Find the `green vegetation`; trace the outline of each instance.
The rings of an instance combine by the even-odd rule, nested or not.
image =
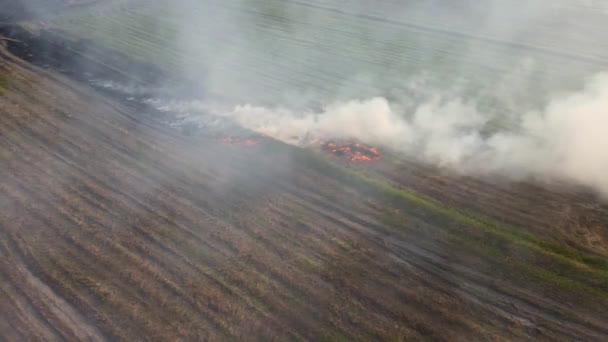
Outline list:
[[[175,52],[177,45],[177,24],[170,25],[162,18],[171,18],[171,12],[166,3],[140,7],[136,12],[126,4],[115,4],[117,10],[110,16],[100,15],[89,10],[73,11],[63,16],[54,19],[53,23],[58,28],[81,38],[92,39],[104,46],[115,49],[138,61],[153,63],[169,72],[177,72],[181,56]]]
[[[532,51],[525,52],[513,46],[475,39],[466,35],[452,35],[419,28],[400,18],[398,13],[382,13],[393,20],[385,21],[347,14],[349,8],[332,8],[332,3],[312,4],[274,0],[258,0],[239,2],[177,0],[132,5],[120,0],[100,14],[93,11],[76,10],[54,19],[53,26],[77,37],[92,39],[126,54],[135,59],[156,64],[170,73],[179,74],[192,80],[215,81],[206,83],[208,93],[222,96],[233,95],[242,100],[256,99],[263,102],[300,92],[330,101],[341,97],[356,98],[374,96],[380,93],[390,98],[400,98],[404,86],[421,78],[433,89],[452,91],[457,87],[463,97],[475,99],[483,111],[504,121],[512,117],[508,113],[521,111],[520,106],[538,105],[552,87],[575,86],[583,81],[572,74],[578,69],[583,76],[596,66],[573,65],[563,69],[563,58]],[[512,100],[499,97],[487,90],[487,85],[509,81],[505,74],[519,69],[524,58],[539,59],[539,67],[533,66],[529,76]],[[504,122],[492,123],[498,125],[510,125]]]
[[[1,75],[0,76],[0,95],[4,94],[7,90],[9,85],[9,81],[8,77]]]

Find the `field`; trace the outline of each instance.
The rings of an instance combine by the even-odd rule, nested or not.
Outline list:
[[[307,99],[314,101],[360,98],[381,95],[400,99],[420,83],[437,92],[456,93],[465,97],[478,99],[485,112],[508,122],[512,114],[537,105],[556,93],[577,89],[585,79],[605,67],[606,51],[599,27],[606,20],[603,12],[593,8],[566,6],[571,0],[555,2],[550,15],[534,21],[535,27],[527,27],[513,14],[506,23],[490,25],[477,18],[459,18],[467,13],[466,5],[444,1],[430,8],[412,5],[405,10],[400,2],[386,0],[375,6],[359,0],[345,7],[331,1],[310,2],[267,0],[239,1],[234,2],[181,0],[176,2],[159,1],[143,6],[133,1],[120,1],[98,11],[76,11],[51,21],[56,27],[106,44],[142,61],[151,61],[174,73],[205,83],[205,92],[218,96],[231,96],[238,100],[277,104],[278,100],[291,105]],[[576,30],[564,31],[564,18],[576,23]],[[531,31],[504,30],[503,26],[526,28]],[[479,33],[479,26],[484,27],[483,34]]]
[[[136,87],[172,85],[208,91],[205,96],[226,97],[225,89],[263,103],[276,98],[282,89],[342,96],[368,93],[378,80],[362,76],[360,81],[341,88],[339,81],[354,70],[367,70],[390,88],[402,81],[400,75],[388,75],[383,69],[387,64],[404,73],[423,68],[414,53],[420,44],[411,40],[436,41],[437,59],[427,63],[443,68],[429,78],[441,86],[443,79],[459,80],[475,90],[508,64],[483,55],[461,64],[467,53],[448,48],[461,45],[459,39],[474,39],[500,57],[499,49],[522,49],[522,54],[541,54],[547,68],[562,66],[564,60],[578,68],[577,75],[540,70],[536,81],[548,85],[580,82],[585,74],[601,68],[601,57],[557,55],[545,36],[542,49],[531,36],[529,44],[535,49],[505,44],[501,36],[474,37],[467,27],[445,27],[442,31],[424,31],[425,19],[396,26],[417,34],[394,36],[395,55],[368,56],[360,48],[368,42],[355,34],[333,54],[323,54],[318,45],[333,44],[372,19],[355,16],[318,0],[306,3],[255,0],[256,6],[216,4],[216,23],[197,21],[198,27],[187,27],[205,46],[205,34],[229,17],[257,11],[253,17],[261,21],[241,21],[249,34],[271,43],[283,32],[278,25],[306,25],[281,18],[303,6],[302,18],[325,18],[315,29],[289,28],[328,40],[284,37],[290,50],[269,51],[250,47],[262,44],[249,36],[224,40],[227,45],[213,48],[237,56],[247,51],[250,65],[223,55],[220,72],[224,81],[215,88],[207,83],[218,77],[201,69],[200,74],[183,72],[196,58],[214,58],[212,49],[196,53],[177,44],[181,35],[170,13],[176,10],[163,1],[141,6],[141,1],[100,2],[92,7],[80,7],[43,22],[28,22],[23,25],[31,29],[49,26],[38,37],[20,29],[2,32],[20,42],[0,41],[0,340],[606,340],[608,336],[608,208],[596,196],[576,187],[554,184],[511,183],[503,180],[462,177],[385,152],[381,160],[366,164],[346,161],[315,151],[283,144],[268,137],[256,137],[255,145],[226,137],[235,132],[224,127],[211,134],[203,129],[174,128],[167,117],[130,95],[95,85],[99,77]],[[487,94],[497,114],[513,109],[513,102],[499,103],[497,94]],[[462,67],[449,71],[452,58]],[[358,57],[342,64],[346,55]]]

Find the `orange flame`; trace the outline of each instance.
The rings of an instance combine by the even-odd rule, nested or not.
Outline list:
[[[327,152],[335,156],[344,158],[353,161],[376,161],[381,159],[381,154],[377,148],[358,143],[344,143],[328,142],[322,145],[322,149]]]

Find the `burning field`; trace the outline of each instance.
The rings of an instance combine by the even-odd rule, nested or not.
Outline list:
[[[330,141],[321,145],[322,150],[336,157],[352,161],[372,162],[380,160],[382,157],[378,149],[361,143],[351,143]]]
[[[15,30],[0,31],[10,39],[0,42],[0,303],[0,341],[68,340],[73,341],[205,340],[334,341],[608,340],[608,207],[586,191],[449,175],[431,166],[397,159],[387,151],[355,141],[332,140],[308,149],[284,143],[242,128],[199,128],[184,132],[169,124],[151,107],[116,93],[101,91],[83,77],[83,70],[126,85],[147,86],[169,77],[163,71],[118,52],[53,31],[34,35]],[[153,35],[142,34],[147,26],[135,27],[139,8],[122,1],[115,11],[108,1],[104,11],[126,13],[127,19],[112,18],[109,27],[127,26],[134,35],[113,35],[110,41],[116,49],[126,46],[159,55],[168,49],[161,39],[175,39],[162,30]],[[91,17],[78,17],[68,24],[95,30]],[[157,2],[135,2],[147,10],[151,6],[166,14]],[[329,18],[342,17],[331,11]]]

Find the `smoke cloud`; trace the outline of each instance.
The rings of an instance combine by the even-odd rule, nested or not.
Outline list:
[[[347,5],[334,1],[268,1],[259,6],[250,0],[229,2],[208,1],[198,13],[208,13],[209,20],[188,17],[194,5],[187,1],[177,10],[184,24],[180,29],[179,48],[189,58],[182,64],[184,73],[200,78],[209,94],[218,94],[240,104],[229,110],[211,110],[238,123],[244,127],[295,145],[305,146],[331,139],[352,139],[381,146],[457,172],[525,179],[560,180],[590,187],[608,196],[608,136],[603,132],[608,122],[608,74],[603,73],[607,51],[599,43],[607,11],[597,2],[571,0],[518,2],[494,0],[481,3],[476,1],[379,1],[372,6],[366,1],[352,1]]]
[[[320,111],[299,113],[284,109],[272,109],[247,105],[237,107],[228,115],[245,127],[292,144],[304,145],[331,139],[356,139],[366,143],[375,144],[418,157],[424,161],[468,174],[495,174],[517,178],[538,178],[566,180],[598,189],[608,196],[608,135],[604,133],[608,123],[608,73],[594,77],[581,91],[551,101],[542,111],[531,111],[520,116],[516,127],[509,130],[493,130],[487,116],[478,110],[476,104],[459,99],[445,100],[437,98],[419,105],[410,113],[403,112],[403,107],[380,97],[332,104]]]

